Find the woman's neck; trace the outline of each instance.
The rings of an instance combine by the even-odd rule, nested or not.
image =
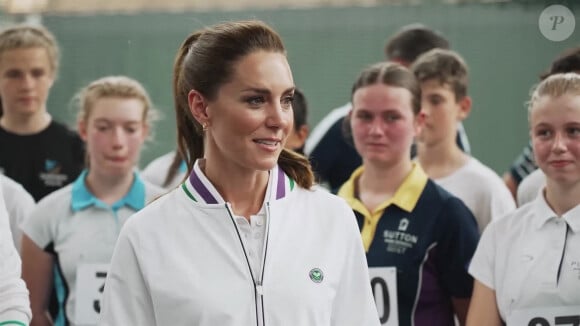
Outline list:
[[[233,164],[226,167],[213,164],[205,164],[205,162],[201,162],[200,167],[206,176],[222,196],[225,201],[230,203],[235,214],[240,216],[244,216],[249,220],[251,215],[255,215],[259,212],[263,205],[269,177],[269,171],[261,171],[245,169]]]
[[[411,171],[413,166],[409,159],[405,159],[390,166],[378,166],[371,163],[364,163],[364,171],[356,182],[357,192],[357,196],[369,211],[374,211],[378,205],[387,200],[392,198],[405,179]]]
[[[26,115],[10,114],[9,112],[5,112],[0,119],[0,126],[7,131],[15,134],[22,135],[29,135],[38,133],[48,127],[52,119],[50,115],[45,111],[41,111],[31,115]]]
[[[128,173],[120,177],[118,176],[109,176],[90,169],[85,181],[85,184],[90,191],[94,196],[108,205],[112,205],[122,199],[129,192],[134,180],[134,172]]]

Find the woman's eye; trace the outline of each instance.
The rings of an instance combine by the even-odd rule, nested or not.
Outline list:
[[[356,115],[357,119],[364,121],[368,121],[372,120],[372,115],[365,113],[360,113]]]
[[[579,136],[580,134],[580,128],[572,127],[567,130],[568,134],[572,135],[573,136]]]
[[[547,130],[537,130],[535,134],[537,135],[535,136],[542,137],[542,138],[549,137],[551,135],[551,131]]]
[[[254,106],[258,106],[264,103],[265,101],[264,97],[258,96],[254,96],[256,97],[250,97],[246,99],[246,101],[249,105]]]
[[[292,107],[293,100],[294,100],[293,96],[287,96],[282,99],[282,103],[283,107],[288,108]]]

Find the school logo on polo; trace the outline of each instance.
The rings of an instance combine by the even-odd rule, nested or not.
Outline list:
[[[323,271],[318,268],[314,268],[310,270],[309,275],[310,279],[314,282],[316,283],[320,283],[323,281],[324,277]]]
[[[413,248],[418,241],[418,236],[407,232],[410,222],[408,218],[402,218],[399,223],[397,231],[391,230],[383,230],[383,236],[384,242],[386,245],[386,251],[389,252],[399,254],[404,254],[408,248]]]
[[[409,219],[405,218],[402,218],[399,223],[398,231],[404,231],[402,232],[406,231],[409,225]]]
[[[67,174],[61,173],[62,167],[58,161],[50,159],[46,159],[44,163],[44,171],[39,174],[40,179],[44,182],[45,186],[54,187],[61,187],[65,185],[68,178]]]

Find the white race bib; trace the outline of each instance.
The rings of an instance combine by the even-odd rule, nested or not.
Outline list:
[[[396,267],[369,267],[369,271],[371,286],[380,320],[381,325],[392,326],[399,326],[398,313],[397,288],[396,277]]]
[[[101,303],[102,295],[104,290],[105,280],[109,266],[109,264],[82,264],[77,267],[76,283],[75,321],[77,325],[96,325],[98,321],[100,310],[101,312]]]
[[[507,326],[555,326],[559,325],[574,326],[580,326],[580,306],[567,306],[565,307],[550,307],[532,308],[517,310],[511,313],[507,320]]]

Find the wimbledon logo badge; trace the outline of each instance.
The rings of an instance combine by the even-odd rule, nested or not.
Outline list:
[[[318,268],[314,268],[310,270],[309,275],[310,279],[314,282],[316,283],[320,283],[323,281],[324,275],[322,271]]]

